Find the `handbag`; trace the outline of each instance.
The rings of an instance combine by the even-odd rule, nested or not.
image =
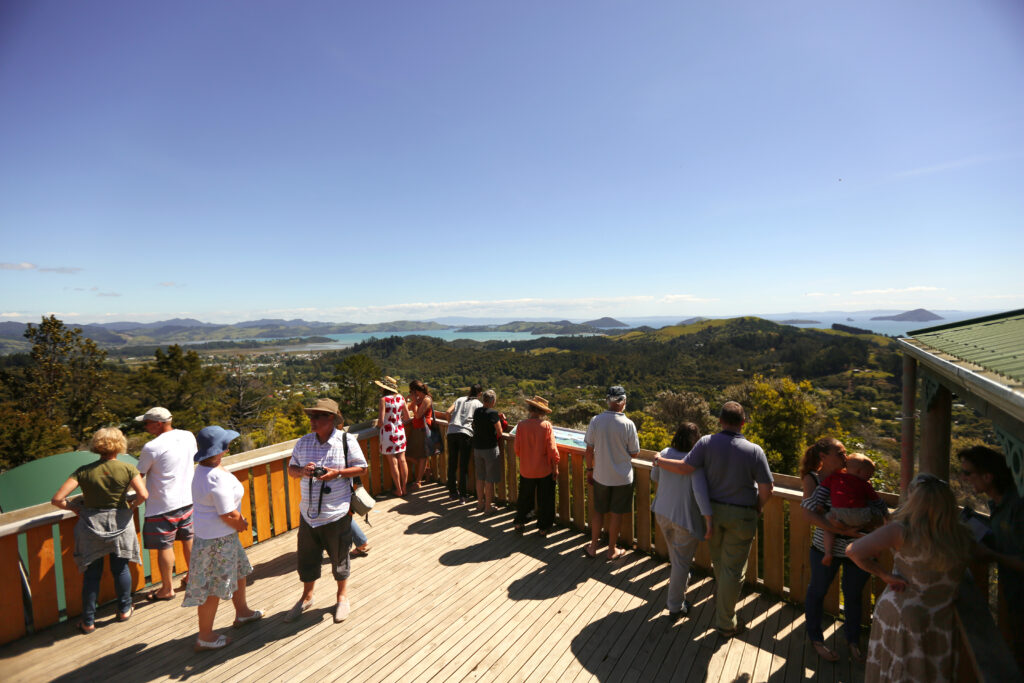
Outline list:
[[[360,477],[357,476],[350,479],[351,490],[350,503],[351,511],[355,514],[364,516],[364,520],[368,525],[372,527],[368,519],[368,514],[375,504],[375,500],[365,487],[362,486]],[[345,434],[343,439],[344,457],[346,470],[348,467],[348,453],[347,434]]]

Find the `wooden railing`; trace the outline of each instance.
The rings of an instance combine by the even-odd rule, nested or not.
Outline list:
[[[16,589],[0,591],[0,644],[80,614],[82,577],[71,556],[75,516],[46,504],[0,515],[0,586],[12,587],[27,583],[26,596]],[[798,478],[777,474],[774,494],[765,508],[749,558],[746,581],[790,601],[802,603],[810,577],[809,558],[811,530],[800,509],[801,495]],[[242,545],[247,547],[298,527],[299,519],[300,481],[287,476],[287,462],[295,441],[291,441],[225,458],[224,465],[244,485],[243,511],[250,510],[251,528],[240,534]],[[650,512],[654,491],[651,479],[651,451],[643,451],[633,460],[635,488],[634,508],[624,519],[619,541],[639,551],[667,558],[667,545]],[[562,460],[557,481],[556,520],[560,525],[585,531],[589,528],[589,491],[586,485],[583,449],[559,445]],[[363,483],[376,497],[394,488],[390,472],[379,451],[379,442],[375,427],[355,432],[368,462],[369,472]],[[514,455],[513,439],[507,436],[499,443],[504,455],[504,480],[496,486],[496,498],[513,503],[518,495],[518,462]],[[431,479],[444,482],[447,476],[447,455],[443,452],[430,458]],[[866,618],[885,584],[875,578],[868,583],[863,604]],[[833,614],[840,612],[839,582],[835,581],[825,600],[825,610]],[[138,590],[154,580],[139,565],[131,565],[134,586]],[[706,542],[699,544],[694,565],[710,570],[710,558]],[[100,595],[100,603],[114,599],[114,589],[109,575],[105,572]],[[422,448],[422,434],[408,430],[409,452]],[[960,623],[960,631],[983,633],[986,624]],[[184,568],[180,543],[176,543],[176,568]],[[149,568],[156,568],[155,552],[150,551]],[[890,505],[896,505],[896,496],[882,494]],[[968,618],[983,620],[987,609]],[[473,486],[474,474],[472,461],[468,480]],[[19,542],[26,560],[20,560]],[[447,424],[438,419],[442,432]],[[988,627],[996,632],[990,617]]]

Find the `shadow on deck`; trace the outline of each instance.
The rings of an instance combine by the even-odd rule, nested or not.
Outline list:
[[[235,638],[223,652],[195,654],[196,609],[180,609],[181,600],[149,604],[137,593],[136,614],[127,624],[115,623],[112,604],[100,609],[95,634],[82,636],[67,622],[0,647],[0,663],[5,681],[184,680],[220,681],[333,680],[386,681],[512,680],[689,681],[863,681],[863,668],[852,666],[833,622],[827,622],[826,635],[844,657],[838,665],[820,662],[805,640],[801,609],[761,593],[746,591],[738,611],[750,630],[726,642],[712,631],[714,582],[708,575],[695,575],[689,595],[695,607],[690,616],[672,624],[664,608],[669,565],[637,552],[615,562],[591,559],[582,551],[588,539],[575,530],[559,528],[544,540],[529,525],[524,536],[513,535],[511,508],[486,517],[448,499],[445,488],[433,483],[409,500],[384,500],[371,515],[370,556],[353,559],[349,593],[354,612],[347,622],[335,626],[331,617],[335,590],[326,566],[311,609],[296,624],[283,623],[284,612],[297,600],[300,588],[294,566],[294,531],[251,547],[248,552],[255,569],[248,588],[249,604],[266,612],[264,621],[232,630],[233,609],[222,603],[215,625]]]

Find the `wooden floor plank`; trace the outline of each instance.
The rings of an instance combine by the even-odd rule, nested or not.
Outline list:
[[[863,667],[850,665],[845,643],[838,645],[844,661],[837,665],[822,663],[805,643],[802,610],[759,593],[745,595],[739,611],[752,627],[741,637],[723,642],[713,630],[714,580],[697,572],[687,595],[694,605],[690,615],[672,624],[664,607],[669,567],[639,552],[615,562],[588,558],[582,550],[589,539],[574,529],[558,528],[544,541],[532,530],[520,537],[511,532],[513,511],[506,507],[487,517],[448,499],[444,487],[432,483],[408,499],[381,499],[371,516],[369,557],[353,559],[348,589],[354,616],[343,624],[333,624],[334,584],[327,565],[315,591],[313,608],[294,624],[284,624],[283,616],[299,597],[301,586],[295,570],[295,531],[289,532],[246,549],[255,570],[247,585],[248,604],[265,612],[263,621],[232,630],[233,606],[221,604],[214,626],[234,638],[224,651],[198,654],[192,651],[197,625],[195,608],[182,609],[180,596],[169,602],[146,603],[143,591],[135,595],[136,613],[128,623],[115,623],[113,604],[99,608],[96,633],[84,637],[64,622],[0,648],[0,667],[4,681],[72,681],[113,679],[137,681],[325,681],[334,680],[387,681],[605,681],[628,682],[707,680],[863,681]],[[832,620],[825,621],[830,645],[841,639]]]

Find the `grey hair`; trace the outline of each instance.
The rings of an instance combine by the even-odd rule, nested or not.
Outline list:
[[[496,401],[496,392],[492,389],[488,389],[481,394],[481,398],[484,404],[494,404]]]

